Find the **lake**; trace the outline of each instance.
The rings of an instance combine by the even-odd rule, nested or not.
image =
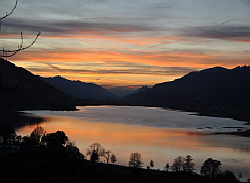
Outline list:
[[[228,135],[214,135],[215,132],[235,131],[239,128],[250,128],[245,123],[228,118],[209,117],[194,115],[194,113],[170,110],[166,110],[161,108],[151,107],[111,106],[88,106],[84,107],[78,107],[79,111],[24,111],[32,115],[39,116],[45,119],[40,125],[49,133],[56,132],[58,129],[64,131],[71,141],[74,141],[84,155],[88,147],[93,143],[100,143],[106,150],[110,150],[116,155],[117,159],[116,164],[128,166],[129,157],[132,152],[139,152],[142,156],[145,168],[149,165],[151,158],[154,162],[154,169],[163,169],[167,162],[172,165],[174,159],[181,156],[191,155],[198,173],[204,161],[210,157],[221,161],[223,170],[227,169],[234,172],[237,177],[240,171],[244,180],[250,177],[250,141],[249,137],[244,137]],[[37,125],[30,125],[16,129],[17,135],[29,135]],[[100,161],[105,161],[102,157]]]

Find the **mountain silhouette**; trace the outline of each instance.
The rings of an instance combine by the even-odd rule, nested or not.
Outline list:
[[[137,105],[157,106],[190,111],[196,111],[204,113],[211,113],[225,115],[229,115],[233,117],[237,116],[241,116],[241,118],[250,118],[249,114],[250,108],[250,67],[245,66],[243,67],[237,67],[233,69],[228,69],[220,67],[216,67],[200,71],[190,72],[183,77],[170,82],[161,83],[154,85],[152,89],[148,89],[142,92],[126,96],[125,98],[130,104]]]
[[[87,83],[79,81],[74,81],[68,80],[60,76],[55,76],[57,77],[49,78],[42,78],[40,79],[48,83],[58,89],[71,96],[75,98],[87,99],[96,100],[111,99],[115,99],[118,97],[117,96],[108,91],[104,89],[99,85],[92,83]]]
[[[72,102],[71,97],[62,92],[45,82],[41,80],[33,74],[25,69],[20,67],[16,67],[15,64],[1,58],[0,59],[0,110],[32,110],[36,109],[57,110],[74,110],[76,109]]]
[[[136,90],[129,94],[129,95],[136,94],[142,92],[144,92],[149,89],[148,86],[142,86],[142,87]]]

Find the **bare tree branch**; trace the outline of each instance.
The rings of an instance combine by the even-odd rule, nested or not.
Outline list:
[[[39,30],[39,32],[35,38],[29,45],[25,47],[23,46],[24,42],[23,34],[22,32],[20,33],[21,41],[20,45],[17,46],[19,47],[15,50],[5,50],[4,47],[1,49],[0,50],[0,58],[5,57],[11,57],[13,56],[20,51],[30,48],[37,40],[41,33]],[[13,90],[18,88],[22,82],[23,81],[23,77],[21,78],[19,83],[13,87],[7,87],[7,88],[2,86],[2,73],[0,73],[0,89],[2,89]],[[18,2],[18,0],[16,0],[16,2],[12,10],[8,13],[6,11],[6,15],[2,17],[0,17],[0,32],[1,30],[1,21],[11,15],[15,10],[17,6]]]
[[[6,11],[6,15],[0,18],[0,32],[1,30],[1,20],[8,17],[9,16],[13,13],[17,6],[18,2],[18,0],[16,0],[15,6],[13,8],[10,13],[7,13]]]
[[[18,45],[18,49],[14,50],[5,50],[3,47],[0,51],[1,52],[3,53],[1,55],[0,53],[0,57],[11,57],[13,56],[20,51],[30,48],[37,40],[41,33],[39,30],[39,32],[36,36],[34,40],[30,43],[31,44],[25,47],[23,47],[23,35],[21,31],[21,43],[22,44]]]
[[[36,36],[35,38],[28,46],[24,47],[23,46],[24,41],[23,40],[23,36],[22,32],[20,33],[21,41],[20,45],[18,45],[18,49],[12,50],[5,50],[5,48],[0,49],[0,57],[11,57],[13,56],[20,51],[30,48],[36,41],[40,35],[41,34],[40,30],[39,32]],[[6,15],[0,18],[0,32],[1,30],[1,20],[6,18],[12,14],[16,8],[18,3],[18,0],[16,0],[15,6],[13,8],[10,13],[6,13]]]

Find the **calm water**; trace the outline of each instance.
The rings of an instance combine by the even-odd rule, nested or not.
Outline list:
[[[250,178],[250,139],[246,137],[242,137],[226,135],[211,135],[211,133],[222,131],[234,131],[238,128],[226,128],[229,127],[250,127],[244,125],[244,123],[227,118],[205,117],[191,114],[186,112],[166,110],[160,108],[144,107],[116,106],[90,106],[88,107],[78,107],[79,111],[70,112],[50,111],[25,111],[31,114],[39,116],[46,117],[46,121],[40,124],[49,133],[59,130],[63,130],[71,140],[75,142],[83,154],[85,154],[87,147],[93,143],[97,142],[107,149],[112,151],[117,157],[117,164],[124,165],[128,165],[129,155],[133,152],[137,152],[141,154],[144,162],[144,167],[148,166],[151,159],[155,162],[155,169],[163,169],[166,163],[172,164],[174,159],[179,156],[192,155],[198,172],[204,160],[210,157],[221,161],[223,170],[229,169],[237,175],[241,171],[244,179]],[[36,126],[27,126],[17,129],[17,134],[24,135],[29,135]]]

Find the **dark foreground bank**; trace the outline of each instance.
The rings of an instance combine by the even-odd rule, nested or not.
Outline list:
[[[188,183],[203,182],[201,183],[238,182],[230,175],[222,175],[216,178],[211,179],[198,175],[185,172],[170,172],[155,170],[151,170],[106,164],[90,164],[88,160],[76,158],[71,158],[63,156],[53,156],[45,151],[29,151],[25,150],[21,151],[15,151],[0,151],[0,175],[1,183],[17,183],[24,182],[29,183],[33,182],[40,183],[48,182],[59,183],[78,183],[82,182],[105,183],[115,183],[119,182],[123,183],[127,182],[146,183],[181,183],[183,182]]]
[[[27,114],[23,112],[19,112],[7,110],[0,110],[0,125],[9,125],[15,128],[18,128],[27,125],[39,124],[40,123],[43,121],[43,118],[34,116],[27,115]]]

